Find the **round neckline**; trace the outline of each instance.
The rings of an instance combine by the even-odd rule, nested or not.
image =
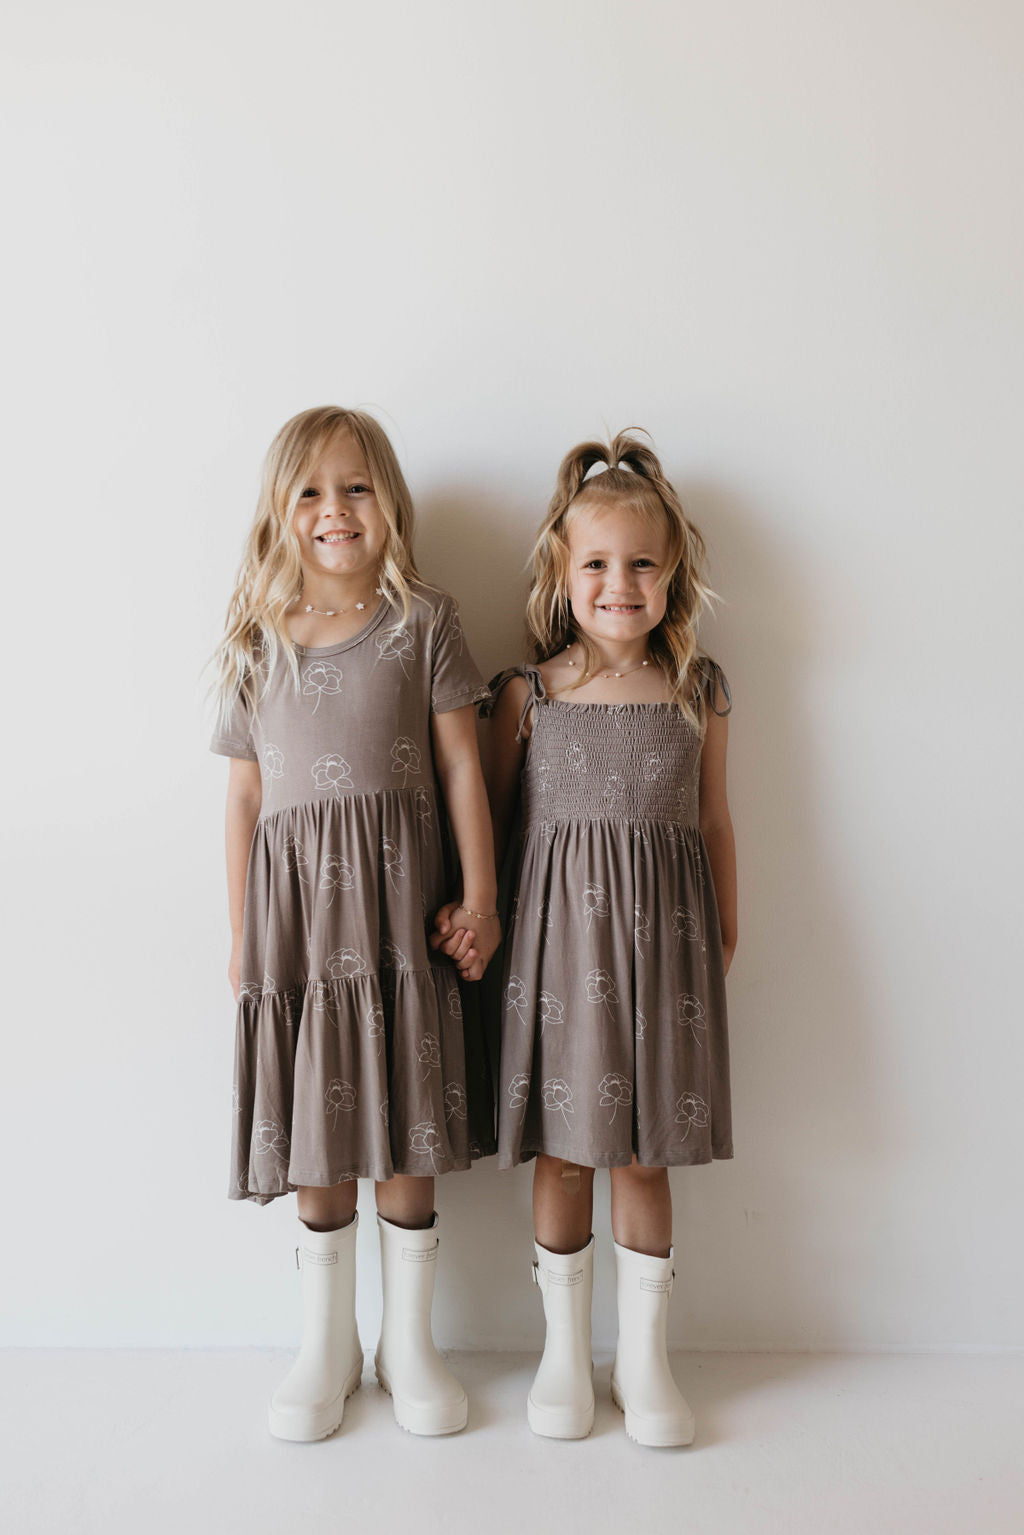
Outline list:
[[[361,629],[347,639],[328,646],[312,647],[305,646],[293,641],[293,645],[297,654],[316,657],[336,654],[349,649],[361,642],[381,621],[385,612],[390,606],[389,599],[384,596],[371,617]]]

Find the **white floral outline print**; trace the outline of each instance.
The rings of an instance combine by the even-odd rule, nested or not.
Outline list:
[[[510,1109],[522,1107],[523,1111],[520,1121],[521,1124],[525,1118],[531,1079],[528,1074],[520,1073],[513,1078],[508,1086],[509,1105]]]
[[[380,844],[381,860],[389,887],[393,892],[397,892],[398,888],[397,879],[405,877],[406,873],[403,854],[393,840],[387,837],[382,837]]]
[[[261,997],[262,993],[262,987],[261,983],[253,981],[245,981],[240,984],[237,1000],[240,1002],[244,1000],[255,1001]]]
[[[284,1160],[289,1144],[288,1137],[281,1126],[271,1119],[262,1119],[255,1125],[253,1133],[253,1151],[255,1155],[272,1155],[279,1160]]]
[[[426,786],[420,785],[415,788],[414,793],[415,814],[422,825],[427,828],[432,825],[432,808],[430,794]]]
[[[511,974],[504,990],[504,998],[507,1011],[515,1011],[520,1022],[525,1024],[526,1020],[525,1008],[527,1001],[527,994],[525,984],[522,979]]]
[[[466,1120],[468,1109],[467,1097],[463,1087],[458,1083],[453,1081],[445,1085],[444,1090],[445,1119],[448,1121],[454,1118],[460,1120]]]
[[[579,773],[586,773],[588,769],[586,754],[579,742],[571,742],[565,749],[565,766],[567,771]]]
[[[637,1042],[643,1042],[648,1026],[647,1020],[645,1015],[641,1010],[637,1009],[635,1015],[635,1038]]]
[[[339,668],[324,660],[311,662],[304,668],[302,692],[304,696],[316,696],[313,713],[317,712],[322,696],[326,694],[333,695],[341,691],[343,673]]]
[[[286,872],[295,873],[301,882],[308,883],[301,872],[301,868],[309,865],[304,853],[303,845],[300,839],[293,835],[289,835],[285,838],[282,848],[282,860]]]
[[[544,1082],[542,1090],[544,1109],[555,1112],[561,1112],[565,1126],[569,1128],[567,1114],[574,1113],[572,1101],[572,1090],[562,1078],[552,1078]]]
[[[688,908],[678,907],[673,910],[671,917],[671,930],[677,941],[676,947],[678,951],[681,940],[685,938],[690,941],[698,941],[700,936],[696,915]]]
[[[405,664],[406,659],[413,659],[415,652],[411,634],[404,628],[398,627],[386,630],[377,636],[375,643],[381,660],[397,659],[406,678],[409,674]]]
[[[410,774],[418,775],[421,770],[421,753],[416,743],[410,737],[400,736],[393,743],[390,754],[392,762],[392,774],[402,774],[402,788],[407,785]]]
[[[641,943],[651,943],[649,919],[639,904],[634,906],[634,943],[639,956],[644,958]]]
[[[642,776],[647,783],[655,781],[660,777],[663,767],[663,763],[660,754],[652,751],[645,754],[641,766]]]
[[[347,1081],[336,1078],[331,1080],[324,1095],[327,1117],[332,1119],[332,1129],[337,1129],[337,1120],[339,1112],[350,1113],[356,1109],[357,1093],[355,1087]]]
[[[614,1016],[611,1005],[619,1002],[613,978],[608,972],[600,968],[596,968],[588,973],[585,979],[587,1001],[595,1005],[605,1005],[610,1017]]]
[[[538,919],[544,927],[552,927],[554,924],[554,920],[551,914],[551,904],[549,900],[544,900],[539,905],[537,911]]]
[[[424,1064],[427,1068],[423,1075],[422,1081],[427,1080],[431,1070],[441,1068],[441,1051],[438,1037],[428,1033],[420,1041],[419,1053],[417,1058],[420,1064]]]
[[[379,966],[389,970],[403,969],[407,967],[407,960],[402,950],[392,941],[388,939],[381,939],[379,945]]]
[[[586,926],[589,932],[594,916],[604,917],[609,915],[610,911],[608,892],[602,885],[595,883],[587,883],[584,888],[582,896],[583,908],[586,920]]]
[[[608,772],[602,792],[602,798],[609,806],[615,804],[622,798],[626,787],[623,775],[616,771]]]
[[[414,1126],[409,1133],[409,1150],[419,1155],[428,1155],[435,1173],[439,1172],[438,1158],[443,1161],[447,1159],[441,1140],[440,1132],[434,1120],[425,1120]]]
[[[697,1031],[705,1032],[707,1027],[704,1004],[699,998],[691,994],[680,994],[676,1000],[677,1022],[681,1028],[689,1028],[698,1046],[702,1044]]]
[[[688,1137],[690,1129],[695,1126],[699,1129],[706,1128],[710,1119],[710,1110],[705,1100],[696,1093],[688,1092],[680,1096],[676,1103],[675,1122],[685,1124],[686,1128],[681,1138],[684,1142]]]
[[[614,1122],[618,1107],[631,1105],[633,1100],[633,1088],[629,1080],[621,1074],[609,1073],[603,1077],[598,1087],[601,1107],[613,1105],[613,1112],[608,1124]]]
[[[564,1020],[564,1003],[553,994],[547,991],[542,991],[538,1001],[538,1007],[542,1036],[547,1025],[560,1025]]]
[[[449,989],[447,995],[448,1010],[451,1017],[456,1020],[460,1020],[463,1015],[460,995],[457,985]]]
[[[355,873],[353,866],[343,855],[329,854],[324,857],[321,864],[319,888],[331,892],[327,905],[330,909],[336,892],[354,889]]]
[[[366,963],[362,956],[352,948],[344,947],[332,952],[327,961],[327,968],[332,978],[337,979],[347,979],[367,973]]]
[[[337,753],[327,753],[320,757],[313,765],[311,769],[315,787],[322,792],[333,792],[340,798],[342,788],[352,788],[351,768],[348,762]]]
[[[284,756],[280,748],[270,742],[263,747],[262,758],[263,767],[269,778],[276,779],[283,777],[284,769]]]
[[[385,1023],[383,1007],[380,1003],[372,1005],[367,1011],[365,1017],[368,1039],[373,1040],[379,1040],[377,1052],[378,1058],[382,1054],[385,1036]]]

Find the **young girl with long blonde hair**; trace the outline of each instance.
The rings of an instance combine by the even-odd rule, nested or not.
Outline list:
[[[703,575],[704,545],[650,447],[624,433],[609,444],[585,442],[566,455],[535,547],[528,617],[532,661],[498,675],[484,764],[500,856],[519,801],[521,829],[503,977],[499,1117],[499,1166],[534,1159],[535,1266],[547,1323],[545,1351],[527,1403],[530,1426],[539,1434],[572,1439],[589,1433],[594,1417],[590,1331],[593,1262],[592,1195],[595,1168],[610,1168],[619,1334],[611,1388],[631,1438],[652,1446],[690,1443],[694,1417],[669,1373],[665,1318],[674,1275],[668,1167],[732,1156],[724,977],[737,942],[734,841],[726,795],[728,685],[719,667],[697,649],[697,622],[711,594]]]
[[[259,503],[217,657],[220,718],[211,749],[231,758],[227,810],[227,865],[232,942],[229,975],[237,1001],[232,1197],[262,1203],[297,1190],[305,1329],[298,1359],[270,1402],[270,1432],[289,1440],[322,1439],[341,1424],[345,1399],[359,1384],[363,1361],[354,1310],[357,1178],[375,1179],[385,1309],[375,1368],[401,1426],[422,1435],[454,1432],[466,1424],[466,1395],[434,1350],[429,1321],[438,1243],[432,1181],[491,1149],[486,1105],[474,1124],[473,1062],[468,1066],[455,965],[426,942],[435,915],[475,932],[459,953],[458,973],[475,980],[498,942],[492,838],[475,734],[474,704],[488,695],[466,646],[455,602],[419,579],[412,557],[412,500],[391,445],[381,426],[365,412],[326,407],[302,412],[283,426],[267,454]],[[461,886],[444,858],[446,813],[461,862]]]

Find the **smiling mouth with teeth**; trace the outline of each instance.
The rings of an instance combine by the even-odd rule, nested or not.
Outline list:
[[[317,535],[315,540],[324,544],[336,544],[351,541],[358,538],[359,534],[353,531],[343,531],[345,532],[328,533],[321,535]]]

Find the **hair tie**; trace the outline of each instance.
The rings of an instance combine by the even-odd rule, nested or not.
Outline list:
[[[631,466],[624,462],[619,462],[614,464],[597,460],[588,469],[581,480],[581,484],[586,482],[591,476],[617,469],[632,473],[636,472]]]

